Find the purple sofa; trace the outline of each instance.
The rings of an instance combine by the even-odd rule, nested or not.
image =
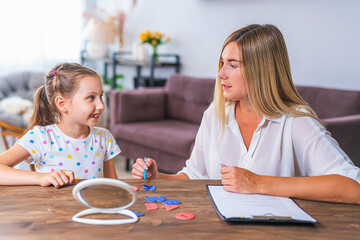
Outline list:
[[[185,167],[185,162],[190,156],[203,113],[212,101],[215,79],[197,78],[177,74],[172,76],[167,80],[165,88],[157,89],[115,90],[110,93],[110,129],[122,150],[122,154],[128,158],[135,159],[139,157],[150,157],[156,159],[160,170],[164,172],[175,173]],[[296,88],[307,103],[312,107],[340,145],[356,165],[360,166],[360,91],[350,91],[302,86]]]
[[[115,90],[110,93],[110,130],[116,139],[122,151],[123,155],[129,158],[135,159],[139,157],[149,157],[156,159],[159,169],[164,172],[174,173],[180,170],[185,166],[185,162],[190,156],[194,143],[195,137],[201,121],[203,113],[212,101],[215,80],[207,78],[195,78],[176,74],[169,78],[166,82],[165,88],[151,89],[123,90]]]
[[[355,165],[360,167],[360,91],[343,90],[327,88],[304,86],[296,86],[297,90],[302,97],[314,110],[327,129],[336,140],[344,151],[354,163]]]

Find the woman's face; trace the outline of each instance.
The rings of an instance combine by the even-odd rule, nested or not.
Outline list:
[[[223,90],[223,94],[226,99],[235,100],[235,101],[243,99],[247,96],[246,90],[244,84],[243,66],[240,61],[241,58],[239,49],[236,42],[229,42],[225,47],[221,57],[221,61],[223,62],[223,66],[218,73],[218,77],[221,81],[222,86]]]

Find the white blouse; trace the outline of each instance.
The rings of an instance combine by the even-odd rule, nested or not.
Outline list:
[[[186,162],[186,166],[178,173],[184,173],[191,179],[221,179],[220,168],[220,164],[224,164],[228,166],[237,166],[261,175],[290,177],[299,176],[315,176],[333,174],[337,174],[351,178],[360,183],[360,169],[355,166],[328,131],[316,120],[310,117],[292,117],[284,115],[277,118],[270,118],[264,117],[254,133],[248,150],[244,142],[234,114],[234,104],[226,108],[228,118],[223,138],[219,140],[220,132],[219,123],[213,103],[204,113],[202,121],[196,137],[194,148],[190,157]]]

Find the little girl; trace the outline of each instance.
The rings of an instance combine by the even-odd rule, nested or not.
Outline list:
[[[34,97],[34,111],[30,121],[27,133],[11,148],[0,155],[0,185],[36,185],[47,186],[52,185],[57,188],[69,183],[74,183],[79,179],[86,179],[104,177],[117,179],[113,158],[120,153],[120,149],[111,133],[107,129],[95,127],[98,123],[100,116],[104,110],[102,81],[99,75],[94,71],[76,63],[65,63],[55,66],[45,77],[45,84],[38,89]],[[31,156],[34,160],[36,172],[20,170],[11,168]]]

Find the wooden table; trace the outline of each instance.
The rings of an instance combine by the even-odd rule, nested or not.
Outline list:
[[[296,200],[297,204],[318,221],[315,225],[273,224],[234,224],[225,222],[220,219],[214,209],[205,188],[205,184],[219,184],[221,181],[189,180],[153,180],[149,181],[135,180],[123,180],[131,185],[140,187],[135,204],[128,209],[146,213],[137,223],[121,225],[88,225],[71,221],[73,215],[87,208],[75,200],[72,195],[72,185],[57,189],[50,187],[26,186],[0,186],[0,239],[140,239],[144,240],[153,239],[274,239],[360,239],[360,205],[338,204]],[[146,203],[145,196],[160,196],[164,195],[167,199],[176,199],[182,202],[180,208],[170,211],[160,208],[156,210],[147,210],[143,203]],[[196,217],[192,220],[186,221],[175,218],[175,214],[181,212],[192,212]],[[156,191],[152,192],[142,190],[142,184],[156,185]]]

